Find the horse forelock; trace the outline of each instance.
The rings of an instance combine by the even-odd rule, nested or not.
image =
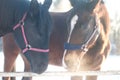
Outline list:
[[[77,10],[76,11],[82,10],[93,11],[97,4],[99,3],[103,3],[103,0],[70,0],[70,2],[73,8]]]

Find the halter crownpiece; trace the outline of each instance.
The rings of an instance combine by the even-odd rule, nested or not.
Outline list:
[[[25,45],[26,45],[22,52],[24,53],[28,51],[29,50],[39,52],[45,52],[43,53],[48,52],[49,52],[49,49],[43,49],[33,48],[28,42],[25,34],[24,27],[24,21],[26,17],[27,13],[26,12],[23,16],[23,17],[19,22],[18,24],[13,27],[14,32],[17,28],[21,28],[22,32],[22,34],[24,41]]]

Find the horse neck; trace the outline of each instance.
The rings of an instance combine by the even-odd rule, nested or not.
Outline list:
[[[30,2],[27,0],[17,0],[16,3],[18,4],[14,5],[15,7],[14,11],[15,9],[15,14],[14,18],[15,16],[15,20],[18,24],[19,20],[21,20],[22,16],[23,18],[24,13],[28,11],[29,6]]]
[[[28,0],[0,0],[0,27],[2,32],[6,32],[4,34],[12,31],[12,28],[14,24],[15,26],[15,21],[18,21],[22,16],[27,9],[28,7],[28,3],[30,3],[26,1]]]

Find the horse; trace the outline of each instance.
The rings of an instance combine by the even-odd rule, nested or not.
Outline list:
[[[64,50],[64,46],[63,46],[66,41],[67,41],[68,29],[66,22],[67,21],[67,17],[69,17],[70,11],[68,12],[50,12],[51,18],[52,18],[52,22],[53,26],[52,27],[52,31],[50,36],[50,40],[49,49],[50,49],[49,54],[49,64],[58,66],[62,66],[62,62],[61,62],[63,55]],[[4,71],[7,72],[11,72],[15,66],[14,67],[15,61],[16,59],[19,54],[20,53],[21,53],[21,49],[19,47],[16,43],[14,39],[13,34],[10,33],[2,37],[3,45],[4,61]],[[22,56],[25,66],[24,72],[25,70],[25,72],[29,72],[30,70],[30,65],[26,58],[26,57],[23,56],[23,54],[20,54]],[[13,78],[8,77],[10,78],[5,80],[15,80],[15,78],[11,77]]]
[[[100,70],[102,64],[107,57],[108,53],[109,55],[110,48],[109,35],[110,27],[109,16],[107,10],[103,1],[99,0],[84,1],[76,0],[69,0],[73,8],[70,10],[69,11],[60,13],[61,12],[50,12],[52,18],[53,24],[53,28],[52,32],[50,36],[50,42],[49,49],[50,47],[49,60],[49,64],[65,67],[69,71],[86,71],[91,70],[89,71],[96,70]],[[11,40],[11,43],[7,41],[7,39],[5,38],[12,39],[13,34],[10,34],[3,37],[3,42],[4,48],[3,46],[4,51],[4,55],[8,55],[10,56],[5,56],[6,59],[9,59],[11,55],[11,59],[13,59],[13,62],[8,63],[9,61],[4,62],[6,63],[5,65],[11,66],[11,69],[10,68],[6,69],[8,70],[8,73],[13,67],[14,62],[17,56],[20,51],[19,47],[16,44],[14,40]],[[25,64],[25,70],[28,71],[29,71],[29,63],[23,57]],[[95,80],[98,78],[95,76],[86,76],[86,80]],[[73,76],[72,75],[71,80],[82,80],[82,77],[78,76]],[[13,46],[15,47],[10,47],[10,45]],[[8,52],[7,50],[9,50],[9,54]]]
[[[64,63],[63,63],[67,70],[68,69],[70,71],[97,71],[101,69],[101,66],[103,62],[106,58],[110,51],[110,43],[109,39],[110,25],[109,16],[107,10],[103,1],[101,0],[85,0],[87,1],[79,0],[70,0],[71,4],[73,7],[73,9],[70,16],[68,20],[68,26],[72,27],[69,33],[68,39],[64,46],[65,49],[63,59]],[[86,80],[96,80],[97,78],[97,76],[86,76]],[[74,78],[73,76],[73,80],[80,80],[80,78],[79,76],[75,76]]]
[[[48,63],[49,44],[50,35],[52,30],[52,22],[51,17],[48,11],[49,8],[52,2],[52,0],[45,0],[44,3],[45,4],[38,3],[38,1],[36,0],[32,0],[31,2],[27,0],[0,0],[0,36],[2,36],[6,35],[6,34],[11,32],[13,34],[14,38],[14,39],[16,43],[19,47],[24,56],[28,61],[30,65],[30,72],[33,72],[41,74],[42,73],[47,69]],[[31,80],[28,78],[23,78],[23,80]],[[11,41],[9,40],[8,40],[9,42]],[[5,78],[3,79],[5,80]]]

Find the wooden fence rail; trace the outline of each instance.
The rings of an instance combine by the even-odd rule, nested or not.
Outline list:
[[[27,72],[0,72],[0,77],[9,77],[7,76],[14,77],[18,77],[22,76],[27,77],[34,77],[47,76],[86,76],[86,75],[90,76],[97,75],[97,76],[102,75],[102,76],[109,75],[120,75],[120,71],[88,71],[74,72],[67,72],[63,71],[65,72],[46,72],[42,74],[39,74]]]

